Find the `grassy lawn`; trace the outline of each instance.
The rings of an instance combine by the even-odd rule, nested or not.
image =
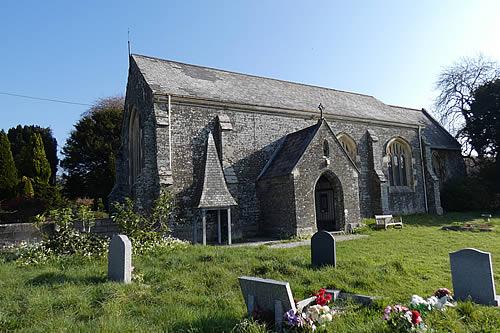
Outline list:
[[[404,218],[405,228],[375,231],[370,229],[364,231],[369,238],[337,243],[337,268],[314,269],[310,267],[310,247],[306,246],[286,249],[271,249],[267,247],[209,247],[196,246],[158,251],[146,256],[134,257],[132,261],[139,279],[129,286],[106,281],[107,259],[88,259],[77,257],[60,258],[40,265],[23,267],[11,261],[4,255],[0,262],[0,331],[56,331],[115,331],[228,332],[245,317],[245,308],[237,280],[237,276],[246,275],[289,281],[295,298],[303,299],[322,287],[341,289],[345,291],[385,297],[382,302],[371,308],[357,308],[353,305],[346,305],[347,311],[335,319],[328,331],[357,332],[383,332],[386,328],[381,319],[383,306],[396,302],[408,303],[412,293],[427,297],[440,287],[452,288],[448,253],[466,247],[474,247],[492,253],[497,292],[500,291],[500,218],[492,219],[493,232],[460,232],[439,230],[441,226],[459,222],[470,223],[479,215],[451,214],[443,217],[421,215]],[[463,303],[454,309],[432,315],[426,320],[437,332],[500,332],[500,310]]]

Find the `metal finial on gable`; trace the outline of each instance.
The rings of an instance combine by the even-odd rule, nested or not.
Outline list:
[[[131,49],[130,34],[130,29],[128,29],[127,34],[128,51],[129,59],[131,55]]]
[[[321,102],[318,106],[318,108],[320,111],[320,120],[323,120],[324,119],[323,115],[324,107]]]

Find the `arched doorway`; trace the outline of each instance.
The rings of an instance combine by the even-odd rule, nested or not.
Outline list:
[[[338,231],[342,229],[344,224],[344,219],[343,196],[342,189],[339,179],[334,175],[329,173],[325,173],[320,176],[315,185],[315,200],[316,222],[317,230]]]

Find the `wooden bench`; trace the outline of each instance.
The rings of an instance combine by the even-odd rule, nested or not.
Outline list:
[[[399,226],[401,229],[403,226],[402,218],[401,216],[397,217],[393,217],[393,215],[375,215],[376,225],[376,226],[381,228],[382,227],[386,230],[388,226],[395,226],[393,227]]]
[[[485,222],[490,222],[490,220],[492,217],[492,215],[487,213],[483,213],[485,214],[481,214],[482,219],[483,218]]]

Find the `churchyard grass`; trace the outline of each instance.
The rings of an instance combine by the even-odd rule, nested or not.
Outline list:
[[[304,299],[322,287],[341,289],[348,292],[384,297],[369,309],[347,304],[345,313],[335,318],[328,331],[357,332],[382,332],[387,329],[382,319],[383,306],[400,302],[407,303],[413,294],[429,296],[439,287],[452,288],[448,253],[466,247],[474,247],[492,253],[497,292],[500,288],[500,219],[494,217],[491,222],[494,227],[494,232],[460,232],[440,230],[440,226],[473,221],[479,214],[450,214],[443,217],[423,215],[404,217],[404,229],[374,230],[366,228],[362,231],[370,237],[337,243],[337,268],[326,267],[317,270],[310,266],[310,246],[281,249],[273,249],[265,246],[251,247],[190,246],[169,250],[157,251],[133,258],[135,282],[127,285],[107,281],[107,259],[92,259],[75,256],[50,260],[40,265],[22,266],[9,260],[9,255],[3,254],[0,260],[0,331],[76,331],[80,332],[111,331],[130,332],[134,331],[211,332],[228,332],[245,317],[245,308],[237,278],[242,275],[263,277],[290,282],[294,297]],[[455,309],[432,314],[425,321],[438,332],[500,332],[500,309],[462,303]]]

